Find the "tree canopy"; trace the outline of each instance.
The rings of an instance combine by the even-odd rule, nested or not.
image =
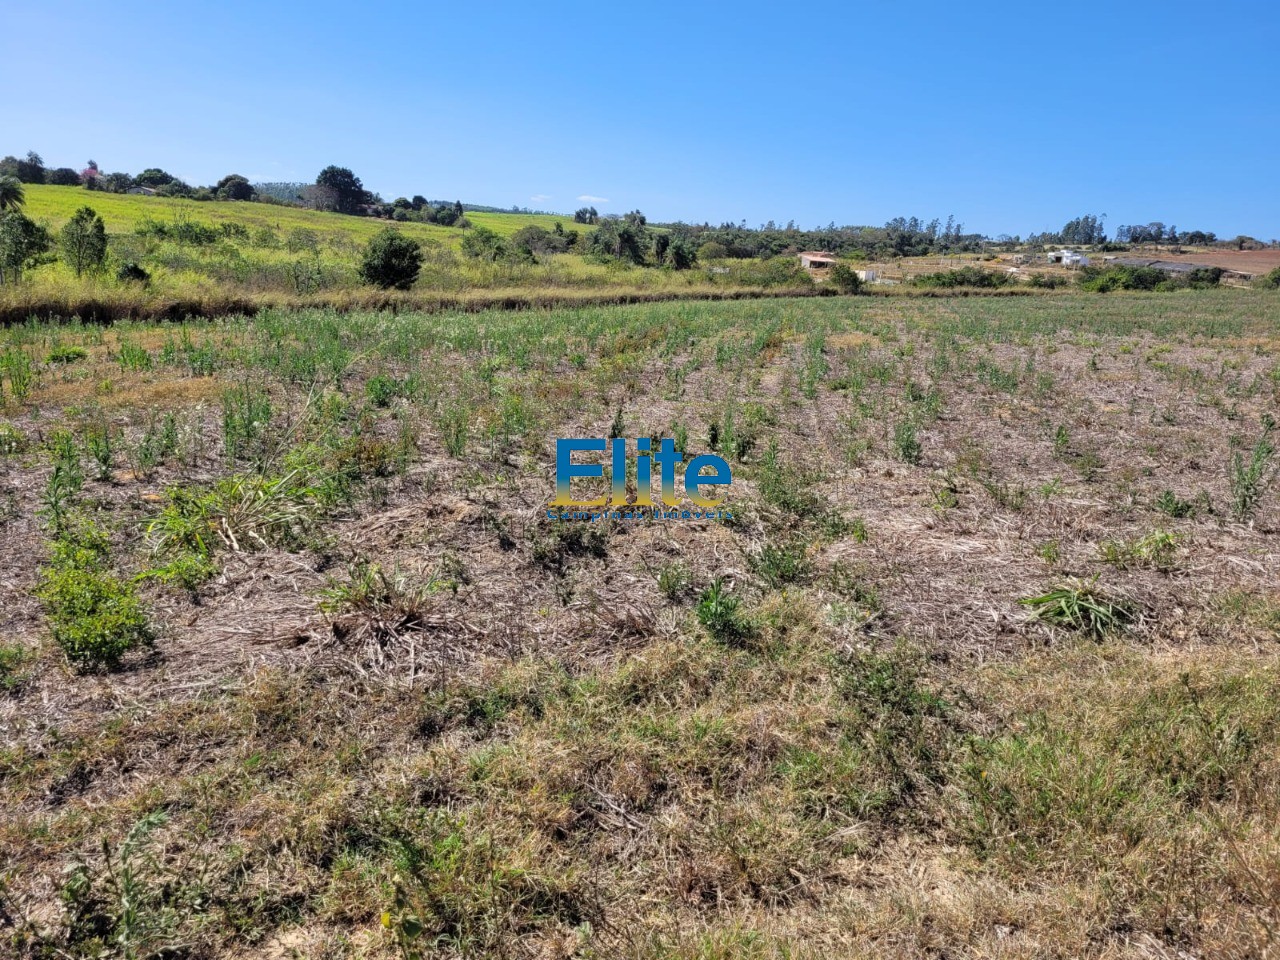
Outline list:
[[[361,180],[348,168],[331,165],[322,170],[316,179],[316,186],[329,192],[334,209],[338,212],[347,213],[354,213],[360,205],[369,202],[370,196],[364,187]]]
[[[105,259],[107,248],[107,238],[103,219],[91,208],[86,206],[79,209],[62,229],[59,235],[59,243],[63,258],[74,270],[78,278],[86,271],[96,270],[101,267]]]

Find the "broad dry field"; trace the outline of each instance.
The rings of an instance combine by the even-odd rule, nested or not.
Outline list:
[[[535,957],[1255,957],[1280,952],[1280,492],[1274,482],[1280,395],[1280,299],[1258,290],[941,299],[832,298],[468,314],[276,312],[181,325],[24,324],[0,333],[0,954],[38,958]],[[733,465],[729,521],[551,522],[556,437],[673,437],[689,456],[715,450]]]

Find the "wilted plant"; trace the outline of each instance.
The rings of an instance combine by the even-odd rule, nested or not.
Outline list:
[[[1041,595],[1020,599],[1019,603],[1032,609],[1032,619],[1080,632],[1096,640],[1124,628],[1136,619],[1135,610],[1127,601],[1110,597],[1096,588],[1096,577],[1093,581],[1069,583]]]

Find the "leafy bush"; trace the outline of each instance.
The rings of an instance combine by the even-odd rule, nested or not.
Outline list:
[[[768,288],[777,287],[812,287],[813,279],[794,257],[774,257],[763,260],[748,260],[734,266],[733,278],[744,284]]]
[[[1193,289],[1204,289],[1218,286],[1225,271],[1218,267],[1199,267],[1185,275],[1185,285]]]
[[[423,261],[420,243],[388,227],[373,238],[364,252],[359,268],[359,274],[363,282],[386,289],[409,290],[417,280]]]
[[[503,240],[497,233],[483,226],[478,226],[469,232],[463,239],[461,243],[461,252],[469,258],[488,262],[495,262],[506,256],[508,248]]]
[[[170,850],[153,835],[168,822],[168,814],[155,810],[136,821],[120,843],[113,844],[104,838],[97,857],[74,859],[66,873],[61,895],[64,903],[69,940],[78,957],[116,957],[126,960],[175,956],[181,928],[206,905],[204,894],[206,887],[205,864],[184,858],[175,863]],[[58,949],[56,955],[72,956]]]
[[[1037,273],[1029,275],[1028,281],[1028,285],[1033,288],[1044,289],[1055,289],[1068,286],[1070,282],[1068,278],[1056,275]]]
[[[1262,288],[1271,290],[1280,289],[1280,267],[1276,267],[1257,281],[1257,285]]]
[[[366,395],[373,405],[380,408],[388,407],[395,398],[408,396],[411,391],[411,385],[405,380],[396,378],[383,374],[379,374],[370,378],[366,383]]]
[[[1080,274],[1079,285],[1084,290],[1104,293],[1116,290],[1128,290],[1151,291],[1158,289],[1168,278],[1164,272],[1148,267],[1111,266],[1106,268],[1092,267],[1085,267]]]
[[[182,217],[168,223],[147,219],[140,222],[134,229],[137,234],[144,237],[149,236],[164,240],[172,240],[180,245],[209,246],[218,242],[224,236],[219,230],[209,225]]]
[[[139,646],[150,646],[154,639],[146,614],[131,582],[122,580],[110,572],[108,542],[105,533],[86,521],[65,528],[53,545],[51,563],[41,571],[37,595],[44,605],[54,638],[71,662],[85,669],[116,667],[125,653]]]
[[[136,262],[131,260],[121,264],[116,273],[116,280],[123,283],[131,282],[144,283],[150,282],[151,277],[150,273]]]
[[[829,274],[830,283],[843,293],[850,294],[859,292],[863,283],[854,269],[843,263],[836,263],[831,268]]]
[[[48,363],[67,365],[86,358],[89,354],[85,348],[71,345],[58,345],[50,349],[46,359]]]
[[[1009,274],[991,272],[977,267],[967,266],[962,268],[922,275],[915,277],[912,283],[927,288],[945,288],[968,287],[984,289],[994,289],[1008,286],[1015,282]]]

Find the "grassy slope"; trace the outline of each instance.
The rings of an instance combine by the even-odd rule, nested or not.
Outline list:
[[[102,216],[110,233],[130,233],[145,219],[165,221],[181,214],[195,221],[215,225],[225,222],[239,223],[251,230],[268,227],[282,234],[294,229],[310,229],[324,236],[342,236],[361,244],[388,225],[387,221],[266,204],[243,202],[206,202],[135,195],[91,192],[78,187],[27,185],[25,212],[34,219],[47,222],[52,228],[60,228],[80,206],[90,205]],[[590,229],[573,223],[570,217],[501,213],[467,213],[467,219],[507,237],[524,226],[532,224],[551,229],[557,221],[581,231]],[[465,230],[432,224],[402,223],[395,225],[411,237],[457,246]]]
[[[206,202],[92,192],[70,187],[32,186],[27,189],[26,213],[56,231],[80,206],[89,205],[104,218],[111,242],[107,270],[77,278],[61,260],[51,260],[26,273],[22,284],[0,287],[0,322],[20,321],[32,316],[74,316],[95,320],[196,315],[211,316],[275,306],[335,306],[343,309],[507,305],[601,302],[633,299],[722,295],[761,285],[751,280],[696,271],[675,272],[623,265],[590,263],[572,253],[546,258],[537,263],[479,262],[458,253],[464,229],[417,223],[394,224],[395,228],[424,242],[427,259],[413,292],[381,291],[362,284],[357,274],[358,255],[371,236],[390,225],[385,221],[255,203]],[[136,228],[147,219],[165,222],[177,217],[208,224],[235,223],[246,228],[250,237],[227,238],[205,247],[136,235]],[[468,218],[506,236],[531,223],[552,228],[558,221],[584,234],[592,229],[547,215],[476,213]],[[115,265],[127,260],[138,260],[152,275],[148,285],[122,282],[115,277]],[[314,251],[293,244],[296,230],[313,234]],[[299,284],[298,273],[318,272],[320,282]]]
[[[0,953],[38,931],[30,956],[89,958],[125,938],[140,956],[180,943],[191,957],[398,957],[396,931],[432,956],[679,958],[1269,956],[1280,918],[1280,604],[1273,564],[1280,498],[1269,489],[1250,524],[1233,517],[1226,462],[1280,400],[1275,295],[1222,292],[1015,300],[804,300],[479,314],[274,313],[185,325],[29,325],[0,332],[0,351],[32,359],[35,382],[0,420],[0,896]],[[116,673],[83,677],[65,666],[32,590],[48,554],[51,462],[69,448],[84,478],[73,502],[112,534],[109,563],[124,578],[172,564],[191,544],[152,549],[143,532],[177,488],[200,492],[220,476],[290,475],[307,486],[204,519],[217,576],[191,587],[146,577],[137,588],[158,631],[157,649]],[[619,414],[627,437],[689,432],[688,453],[705,451],[712,422],[736,435],[732,524],[560,527],[542,520],[556,436],[602,436]],[[1135,605],[1143,616],[1099,640],[1029,620],[1019,600],[1075,576]],[[740,607],[700,617],[698,595],[723,575]],[[1175,538],[1158,565],[1126,548],[1158,530]],[[248,423],[223,416],[246,391],[270,402]],[[125,850],[123,839],[157,813],[169,819]],[[230,529],[247,549],[238,554],[217,535]],[[239,455],[223,448],[235,421]]]

